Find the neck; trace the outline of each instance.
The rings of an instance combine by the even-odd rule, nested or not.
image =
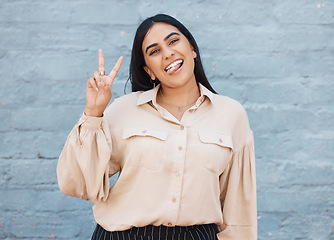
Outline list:
[[[172,88],[162,85],[161,84],[160,90],[160,94],[157,95],[157,101],[172,106],[180,108],[186,107],[194,104],[200,95],[200,92],[197,84],[194,80],[194,84],[190,84],[190,85],[178,88]]]

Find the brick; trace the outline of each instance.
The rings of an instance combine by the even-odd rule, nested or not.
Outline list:
[[[7,103],[4,101],[3,101],[1,106],[0,104],[0,117],[1,115],[0,122],[0,135],[1,137],[1,132],[6,132],[11,130],[10,121],[11,123],[11,111],[6,107]]]
[[[1,48],[8,50],[18,50],[23,51],[27,48],[31,51],[39,52],[42,54],[46,51],[59,51],[63,53],[67,51],[71,52],[76,51],[97,51],[98,47],[104,48],[107,47],[115,49],[115,48],[123,47],[129,51],[132,44],[135,28],[134,26],[122,25],[121,27],[110,24],[106,24],[96,27],[90,24],[78,25],[71,27],[57,23],[27,23],[23,24],[17,23],[0,25],[0,31],[8,37],[0,39]],[[104,30],[107,28],[113,28],[118,31],[109,32]],[[29,33],[26,29],[30,29]],[[16,37],[20,34],[20,38]]]
[[[256,171],[260,177],[257,178],[257,184],[260,186],[265,187],[269,187],[273,185],[271,184],[280,184],[280,183],[282,172],[284,168],[284,164],[278,160],[274,161],[275,160],[270,161],[266,161],[258,158],[257,161],[256,167]]]
[[[295,237],[301,239],[319,239],[323,240],[330,239],[329,235],[332,227],[330,223],[331,219],[325,216],[301,214],[302,215],[288,215],[286,219],[283,221],[283,225],[281,230],[286,237],[290,235],[291,231],[296,232]],[[297,221],[301,222],[299,225],[293,226],[293,223]],[[280,238],[283,239],[285,238]]]
[[[8,159],[17,158],[58,158],[61,151],[72,126],[72,123],[67,132],[48,132],[30,131],[3,133],[0,139],[0,157],[3,158],[10,158]]]
[[[298,163],[287,163],[284,167],[280,173],[280,177],[279,184],[281,186],[290,186],[292,181],[294,185],[307,186],[329,186],[334,184],[334,169],[331,165],[323,162],[319,163],[315,161],[315,162],[302,165]],[[296,171],[298,174],[298,178],[296,178]]]
[[[264,91],[262,87],[270,80],[265,78],[265,79],[249,81],[245,82],[244,86],[243,97],[248,101],[253,103],[268,104],[277,106],[283,104],[292,106],[305,105],[312,103],[312,90],[305,86],[291,79],[291,82],[273,81],[267,86]]]
[[[26,238],[30,239],[34,238],[51,239],[55,238],[60,239],[88,239],[89,235],[89,228],[92,224],[88,224],[80,219],[77,213],[65,214],[56,214],[42,213],[32,214],[32,212],[24,215],[19,215],[15,213],[10,214],[11,220],[10,224],[8,228],[10,236],[13,238]],[[69,228],[68,224],[72,222],[66,219],[71,219],[71,217],[78,217],[76,223]],[[87,216],[83,215],[82,218],[88,220]],[[83,229],[86,229],[85,233],[83,233]]]
[[[317,105],[324,106],[330,104],[334,99],[333,93],[334,89],[334,85],[333,82],[328,82],[323,80],[325,79],[319,79],[318,81],[319,83],[310,87],[312,91],[311,94],[312,100],[312,104]]]
[[[283,238],[277,238],[279,237],[275,234],[282,234],[281,231],[281,226],[282,221],[286,218],[287,214],[283,213],[275,213],[275,217],[274,218],[272,213],[264,212],[260,212],[258,215],[258,231],[262,233],[258,238],[260,240],[277,239],[285,239]]]
[[[300,133],[304,130],[295,130],[292,135],[290,131],[279,133],[275,133],[265,134],[255,130],[255,136],[256,156],[262,159],[269,159],[277,161],[290,162],[288,161],[304,164],[305,161],[316,161],[320,159],[324,162],[330,163],[329,159],[333,157],[333,135],[326,133],[314,134],[310,134]]]
[[[36,130],[51,131],[56,128],[60,130],[67,129],[72,126],[76,123],[74,119],[78,119],[82,114],[84,110],[84,106],[63,106],[59,107],[55,106],[51,106],[34,108],[23,108],[19,110],[12,113],[12,124],[13,128],[21,130]]]
[[[33,209],[36,204],[37,200],[37,195],[36,191],[28,191],[24,189],[17,190],[1,189],[1,196],[5,196],[0,199],[0,208],[1,212],[9,211],[13,211],[20,212],[21,214],[30,209]]]
[[[6,189],[8,184],[8,180],[11,178],[10,171],[11,166],[9,161],[5,161],[4,160],[0,161],[0,190],[5,189]]]
[[[280,23],[289,24],[331,24],[334,19],[333,15],[330,13],[334,7],[332,2],[325,2],[303,1],[295,1],[293,2],[282,2],[276,5],[274,9],[274,13],[277,17],[277,19]]]
[[[308,51],[306,52],[315,51],[325,51],[331,49],[333,46],[333,42],[329,40],[333,37],[333,31],[331,31],[331,27],[326,25],[321,24],[317,25],[318,24],[303,25],[303,26],[291,24],[292,25],[286,25],[280,26],[277,30],[273,32],[274,36],[279,42],[277,51],[293,51],[291,52],[300,51]]]
[[[250,119],[261,119],[261,124],[257,124],[254,129],[254,131],[263,130],[267,132],[276,133],[287,131],[290,129],[298,130],[303,129],[316,129],[316,119],[317,117],[313,111],[296,106],[280,107],[269,107],[267,105],[251,108],[247,108],[247,112]],[[307,119],[307,121],[300,121],[300,119]]]
[[[53,189],[57,188],[57,184],[56,171],[55,171],[57,163],[56,159],[52,160],[40,159],[30,159],[28,160],[18,160],[12,161],[11,166],[10,173],[13,177],[9,180],[9,184],[10,188],[28,189],[45,188],[49,188]],[[37,178],[33,178],[30,176],[40,176]]]
[[[240,102],[242,102],[244,99],[243,93],[245,92],[245,88],[244,84],[237,84],[241,82],[233,78],[231,79],[228,78],[228,79],[221,80],[223,79],[218,79],[215,81],[210,81],[211,84],[215,90],[217,92],[222,95],[224,95],[234,99]]]

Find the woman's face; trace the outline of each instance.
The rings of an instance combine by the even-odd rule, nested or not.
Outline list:
[[[152,80],[158,78],[163,86],[167,86],[173,88],[181,87],[192,81],[196,81],[194,73],[194,59],[197,56],[187,38],[174,26],[164,23],[155,23],[146,34],[142,46],[142,50],[146,65],[144,69],[150,76]]]

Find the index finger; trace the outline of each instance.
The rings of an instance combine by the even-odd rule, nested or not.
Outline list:
[[[103,52],[102,49],[99,49],[99,68],[98,68],[100,75],[104,75],[105,71],[104,58]]]

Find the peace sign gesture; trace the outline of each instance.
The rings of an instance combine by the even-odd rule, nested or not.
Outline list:
[[[86,101],[85,114],[88,116],[102,117],[103,113],[111,98],[111,88],[114,80],[121,66],[124,57],[120,57],[114,67],[111,71],[109,75],[105,75],[104,57],[103,52],[100,48],[99,50],[99,66],[98,71],[95,71],[92,77],[88,79],[86,87]]]

